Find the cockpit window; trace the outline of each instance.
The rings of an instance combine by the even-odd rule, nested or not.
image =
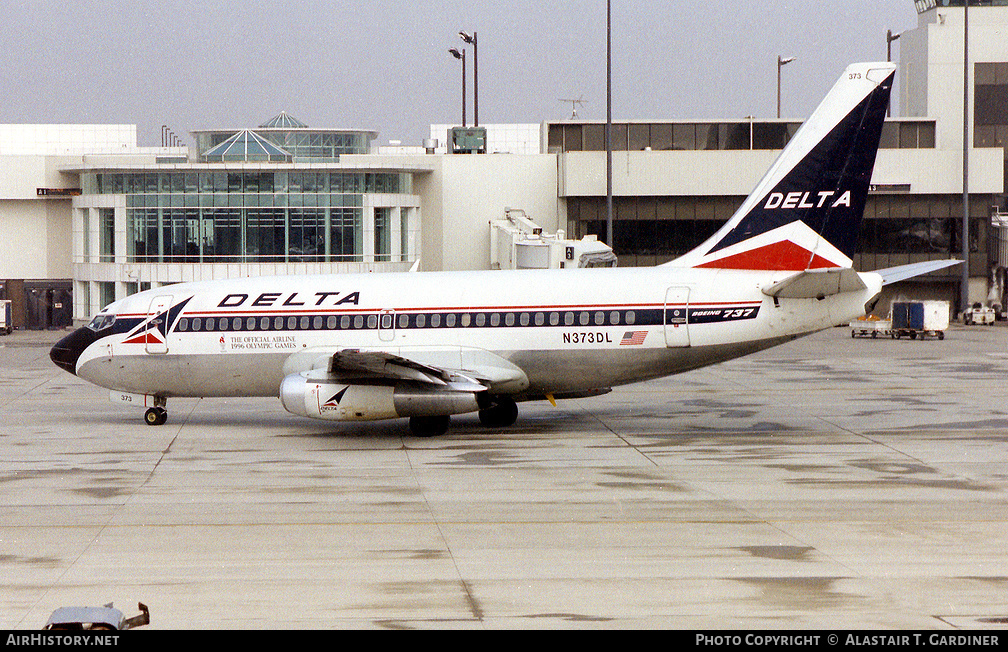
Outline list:
[[[88,325],[88,328],[95,331],[100,331],[109,327],[116,321],[116,315],[112,314],[97,314]]]

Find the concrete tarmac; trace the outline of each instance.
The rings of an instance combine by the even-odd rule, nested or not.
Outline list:
[[[684,375],[616,389],[607,396],[575,401],[521,404],[518,423],[499,432],[482,427],[474,415],[456,417],[448,435],[428,440],[409,437],[405,421],[336,425],[287,415],[277,399],[170,400],[167,425],[145,427],[141,412],[110,403],[107,393],[53,366],[47,350],[61,333],[16,333],[0,341],[0,628],[39,628],[56,607],[110,603],[133,616],[138,600],[150,606],[151,628],[251,628],[1004,628],[1008,622],[1008,327],[952,326],[944,340],[852,339],[847,328],[832,329],[766,352]]]

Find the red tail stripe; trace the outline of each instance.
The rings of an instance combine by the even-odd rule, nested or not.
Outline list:
[[[790,241],[784,240],[697,265],[701,268],[784,271],[801,271],[809,269],[835,268],[840,266]]]

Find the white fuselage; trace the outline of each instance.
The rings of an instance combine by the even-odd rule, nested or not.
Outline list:
[[[312,361],[342,350],[383,351],[425,364],[486,375],[486,351],[520,369],[526,379],[507,376],[489,390],[518,397],[572,394],[673,374],[733,358],[864,315],[864,304],[880,291],[878,275],[861,274],[867,289],[810,299],[776,299],[761,290],[795,273],[663,267],[647,268],[370,274],[234,279],[171,285],[133,295],[106,308],[119,325],[86,347],[76,364],[78,376],[111,390],[164,397],[277,396],[284,376],[312,368]],[[157,325],[158,313],[168,323]]]

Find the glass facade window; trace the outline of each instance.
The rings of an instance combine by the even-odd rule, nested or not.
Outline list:
[[[752,128],[752,139],[753,143],[752,147],[754,150],[783,149],[784,147],[797,130],[797,124],[793,123],[753,123]]]
[[[1008,188],[1008,62],[983,62],[974,65],[974,147],[997,147],[1004,148],[1005,157],[1004,168],[1005,187]]]
[[[407,208],[400,208],[400,261],[407,261],[409,254],[409,216],[410,210]]]
[[[234,138],[241,142],[243,147],[250,141],[254,143],[252,147],[253,155],[276,161],[278,156],[288,159],[322,161],[327,160],[337,160],[341,154],[367,154],[370,150],[370,142],[377,134],[365,131],[342,131],[311,129],[299,121],[278,121],[274,119],[255,129],[237,133],[230,131],[199,132],[195,134],[198,154],[202,157],[212,155],[214,160],[219,160],[222,153],[215,150]],[[230,147],[229,157],[222,160],[261,160],[253,158],[242,158],[234,147]]]
[[[556,128],[562,130],[562,136],[561,140],[560,151],[580,151],[585,149],[583,142],[583,125],[577,124],[552,125],[551,128]]]
[[[271,207],[256,207],[246,209],[246,252],[250,259],[259,262],[264,262],[282,259],[286,248],[286,217],[285,210]]]
[[[658,123],[651,126],[650,132],[651,138],[650,142],[645,145],[644,149],[649,148],[655,150],[669,150],[674,149],[674,138],[673,136],[674,126],[671,124]]]
[[[783,149],[801,126],[799,122],[773,122],[745,121],[741,122],[697,122],[613,123],[613,151],[767,150]],[[556,123],[548,125],[547,140],[549,152],[605,151],[604,123]],[[934,120],[905,119],[884,123],[881,148],[935,148],[935,124]],[[1004,101],[999,106],[1008,106]]]
[[[159,209],[162,234],[160,244],[164,262],[198,262],[200,254],[200,229],[198,215],[198,211],[185,209],[173,206],[166,209]]]
[[[138,262],[157,262],[159,249],[158,216],[157,209],[153,208],[149,210],[142,208],[127,209],[127,259]]]
[[[305,207],[289,209],[289,232],[288,259],[292,261],[315,262],[325,260],[325,209]]]
[[[115,283],[113,282],[102,281],[97,283],[99,295],[99,301],[101,309],[115,301]]]
[[[673,125],[673,136],[672,149],[677,150],[696,150],[696,125],[691,123],[684,123]]]
[[[591,151],[603,151],[606,149],[605,138],[605,124],[586,124],[583,131],[584,137],[584,149]]]
[[[933,149],[935,145],[935,121],[915,121],[911,122],[887,121],[883,126],[880,143],[880,148],[885,149]]]
[[[615,252],[620,258],[620,264],[654,264],[658,258],[665,260],[687,252],[711,235],[726,222],[742,203],[745,197],[727,198],[699,197],[614,197],[613,235]],[[567,199],[568,231],[578,238],[594,234],[604,241],[606,231],[605,198],[577,197]],[[651,257],[637,261],[636,256]]]
[[[346,261],[361,260],[363,232],[363,209],[359,207],[332,208],[330,219],[330,248],[331,260],[340,261]]]
[[[718,128],[719,134],[718,139],[719,145],[719,149],[730,150],[746,150],[752,148],[752,123],[747,122],[741,123],[718,124]]]
[[[651,125],[635,123],[628,125],[628,140],[627,149],[630,151],[639,151],[644,150],[651,145],[651,135],[650,133]],[[552,137],[553,129],[551,128],[549,133]],[[553,145],[552,138],[549,145]]]
[[[962,199],[940,195],[870,194],[867,201],[857,249],[861,270],[879,269],[923,260],[955,257],[960,251]],[[689,197],[614,197],[613,244],[621,266],[652,265],[672,259],[693,249],[715,233],[735,213],[745,197]],[[605,241],[605,197],[569,197],[567,201],[568,232],[577,238],[592,234]],[[971,203],[970,250],[977,253],[986,252],[987,236],[984,216],[994,197],[977,196]]]
[[[81,210],[82,218],[82,226],[83,230],[82,235],[82,258],[83,262],[89,262],[91,257],[90,254],[90,244],[91,240],[90,227],[90,209],[86,208]]]
[[[114,209],[110,208],[98,208],[99,220],[99,245],[100,249],[99,258],[100,262],[114,262],[115,258],[115,228]]]
[[[374,208],[374,252],[376,261],[391,261],[391,208],[384,207]]]
[[[400,194],[412,191],[409,174],[303,170],[240,171],[236,170],[173,170],[155,173],[139,172],[93,173],[82,175],[99,194],[126,194],[126,262],[359,262],[363,260],[363,193]],[[115,257],[113,209],[99,209],[100,260],[111,262]],[[380,215],[382,226],[377,232],[379,260],[391,260],[391,208]]]

